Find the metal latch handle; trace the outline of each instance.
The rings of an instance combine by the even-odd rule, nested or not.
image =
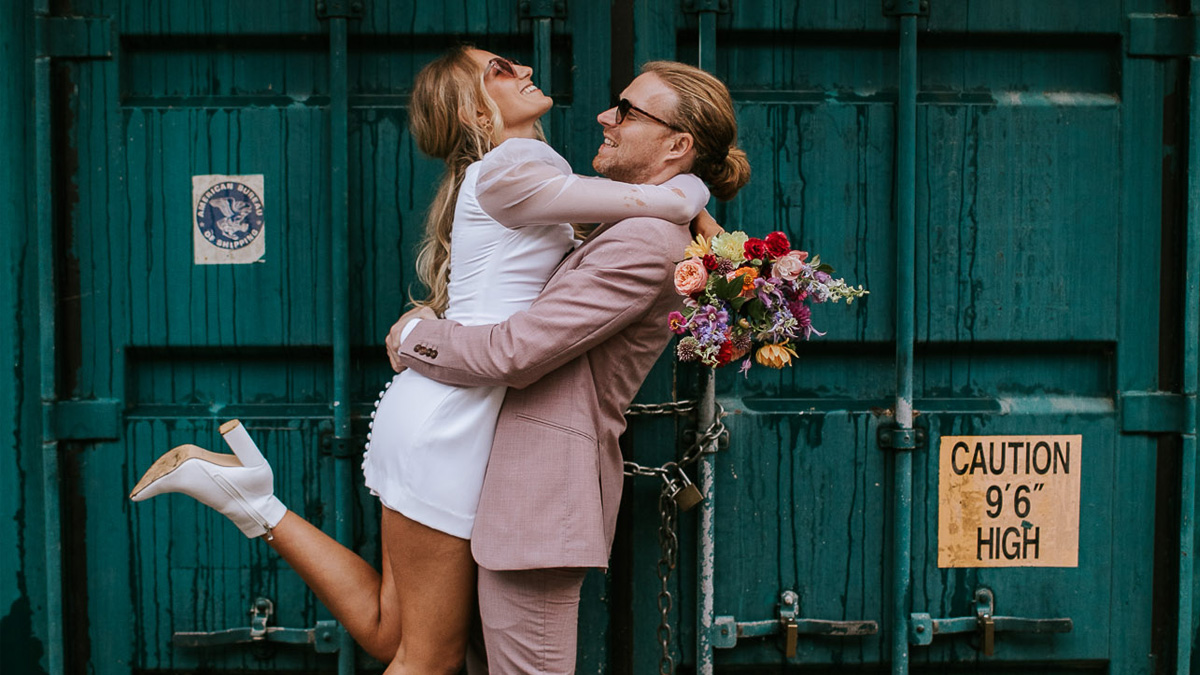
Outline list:
[[[878,624],[874,621],[840,621],[799,618],[798,595],[795,591],[785,590],[780,594],[779,615],[776,620],[737,622],[733,616],[716,616],[711,631],[711,642],[714,648],[734,648],[740,638],[761,637],[783,634],[785,638],[784,652],[788,658],[795,657],[799,635],[846,637],[871,635],[878,632]]]
[[[994,615],[994,597],[991,589],[979,588],[975,594],[976,615],[972,617],[933,618],[927,613],[915,613],[911,614],[909,640],[911,644],[922,646],[931,644],[934,635],[976,633],[980,639],[979,649],[987,656],[993,655],[995,634],[1001,632],[1052,633],[1067,633],[1073,631],[1073,621],[1069,618],[1053,618],[1043,619]]]
[[[264,597],[258,597],[250,609],[250,626],[210,632],[175,632],[171,640],[176,647],[198,648],[237,644],[275,643],[301,645],[312,645],[317,653],[335,653],[339,650],[338,623],[332,620],[320,621],[311,629],[284,628],[268,625],[274,612],[273,601]]]

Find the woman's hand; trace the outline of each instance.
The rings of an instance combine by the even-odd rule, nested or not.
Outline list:
[[[387,355],[394,371],[399,373],[407,368],[400,362],[400,349],[403,331],[408,324],[415,319],[438,319],[437,314],[430,308],[422,306],[408,311],[392,326],[385,340]]]
[[[725,232],[725,231],[705,209],[691,221],[691,230],[694,235],[700,235],[704,237],[706,241],[710,241],[714,237]]]

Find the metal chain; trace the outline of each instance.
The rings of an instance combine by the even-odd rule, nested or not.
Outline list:
[[[688,412],[695,409],[698,403],[695,399],[662,403],[644,404],[631,404],[625,411],[626,416],[651,414],[649,415],[658,415]]]
[[[677,565],[678,542],[675,530],[678,507],[674,499],[668,495],[666,483],[660,491],[659,506],[661,520],[659,532],[659,541],[662,553],[657,566],[657,570],[661,585],[658,597],[658,607],[660,614],[660,623],[657,629],[657,635],[661,648],[659,671],[660,675],[674,675],[675,663],[672,651],[672,630],[670,620],[670,613],[673,607],[673,599],[669,589],[670,575]]]
[[[671,463],[681,467],[685,467],[697,461],[702,454],[711,454],[717,451],[717,442],[726,432],[726,428],[723,423],[724,409],[720,404],[716,403],[716,412],[713,423],[705,431],[688,449],[679,460]],[[632,461],[624,461],[624,475],[649,476],[657,476],[666,480],[667,474],[666,465],[655,467],[647,467]],[[691,409],[695,407],[693,401],[686,401],[679,404],[692,404]],[[669,408],[672,404],[652,404]]]
[[[675,675],[675,661],[672,652],[672,631],[670,616],[673,606],[673,598],[669,589],[670,576],[677,564],[678,540],[675,531],[678,512],[678,505],[668,491],[673,478],[670,473],[697,461],[701,455],[715,453],[718,448],[718,441],[727,433],[723,422],[724,410],[719,403],[715,403],[716,410],[713,422],[683,454],[679,460],[669,462],[657,467],[647,467],[631,461],[624,461],[624,475],[647,476],[656,476],[663,480],[659,496],[659,509],[661,520],[659,531],[659,541],[662,554],[656,567],[661,586],[657,600],[660,618],[657,634],[661,649],[659,668],[660,675]],[[699,403],[693,400],[657,404],[633,404],[626,410],[626,415],[662,415],[684,413],[694,410]]]

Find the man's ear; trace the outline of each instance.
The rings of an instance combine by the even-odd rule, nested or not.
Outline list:
[[[671,160],[685,158],[693,149],[695,144],[693,136],[688,132],[674,134],[667,152],[666,159]]]

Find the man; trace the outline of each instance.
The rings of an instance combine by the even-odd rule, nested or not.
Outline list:
[[[437,318],[425,309],[407,313],[392,329],[386,342],[394,368],[409,367],[432,379],[458,386],[502,385],[511,386],[500,413],[472,536],[472,552],[479,565],[479,602],[491,673],[573,673],[580,590],[587,569],[607,567],[623,483],[623,463],[617,440],[625,425],[623,413],[671,337],[665,319],[682,301],[673,288],[673,267],[692,237],[689,228],[653,218],[633,218],[601,226],[561,264],[531,308],[498,325],[468,327]],[[744,153],[736,148],[736,122],[728,91],[720,81],[693,67],[671,62],[652,62],[622,93],[621,104],[597,116],[605,136],[592,165],[602,175],[625,182],[658,184],[687,171],[705,180],[716,197],[729,200],[750,176]]]

